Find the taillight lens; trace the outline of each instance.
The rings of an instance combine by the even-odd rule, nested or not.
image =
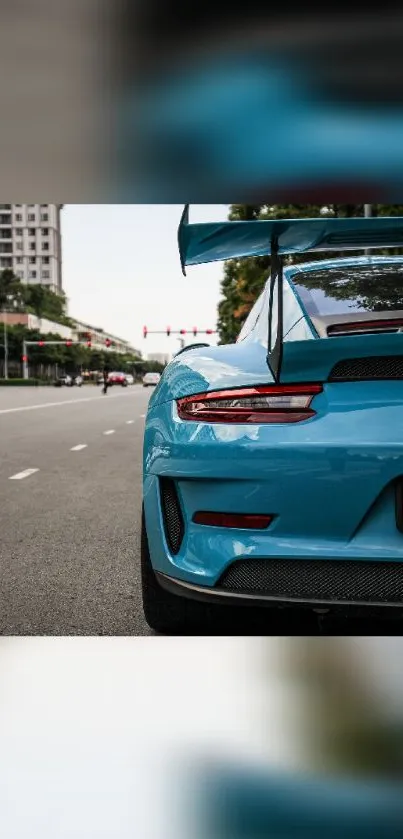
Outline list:
[[[315,415],[315,411],[311,407],[312,398],[323,390],[322,385],[318,384],[304,385],[264,386],[212,392],[182,398],[177,401],[178,416],[183,420],[211,423],[294,423],[308,419]]]

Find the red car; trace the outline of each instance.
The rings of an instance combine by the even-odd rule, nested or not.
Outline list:
[[[123,387],[127,387],[128,383],[127,381],[126,374],[121,372],[113,372],[108,375],[108,383],[111,385],[120,385]]]

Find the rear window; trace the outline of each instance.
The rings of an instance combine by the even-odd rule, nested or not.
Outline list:
[[[348,314],[352,312],[369,312],[403,310],[403,264],[375,264],[337,267],[303,272],[293,275],[292,282],[310,316],[330,316],[336,314]]]

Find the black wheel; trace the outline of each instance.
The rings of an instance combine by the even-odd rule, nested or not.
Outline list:
[[[217,615],[216,607],[196,601],[192,601],[168,592],[159,585],[152,567],[149,549],[144,512],[144,508],[142,512],[141,535],[141,575],[143,608],[146,620],[149,627],[159,633],[172,635],[198,633],[205,634],[207,629],[212,629],[213,618]]]

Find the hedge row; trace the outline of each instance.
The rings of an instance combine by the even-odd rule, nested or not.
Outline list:
[[[8,379],[0,379],[0,386],[43,386],[50,385],[53,383],[49,381],[41,381],[37,379],[29,378],[30,379],[16,378],[12,378]]]

